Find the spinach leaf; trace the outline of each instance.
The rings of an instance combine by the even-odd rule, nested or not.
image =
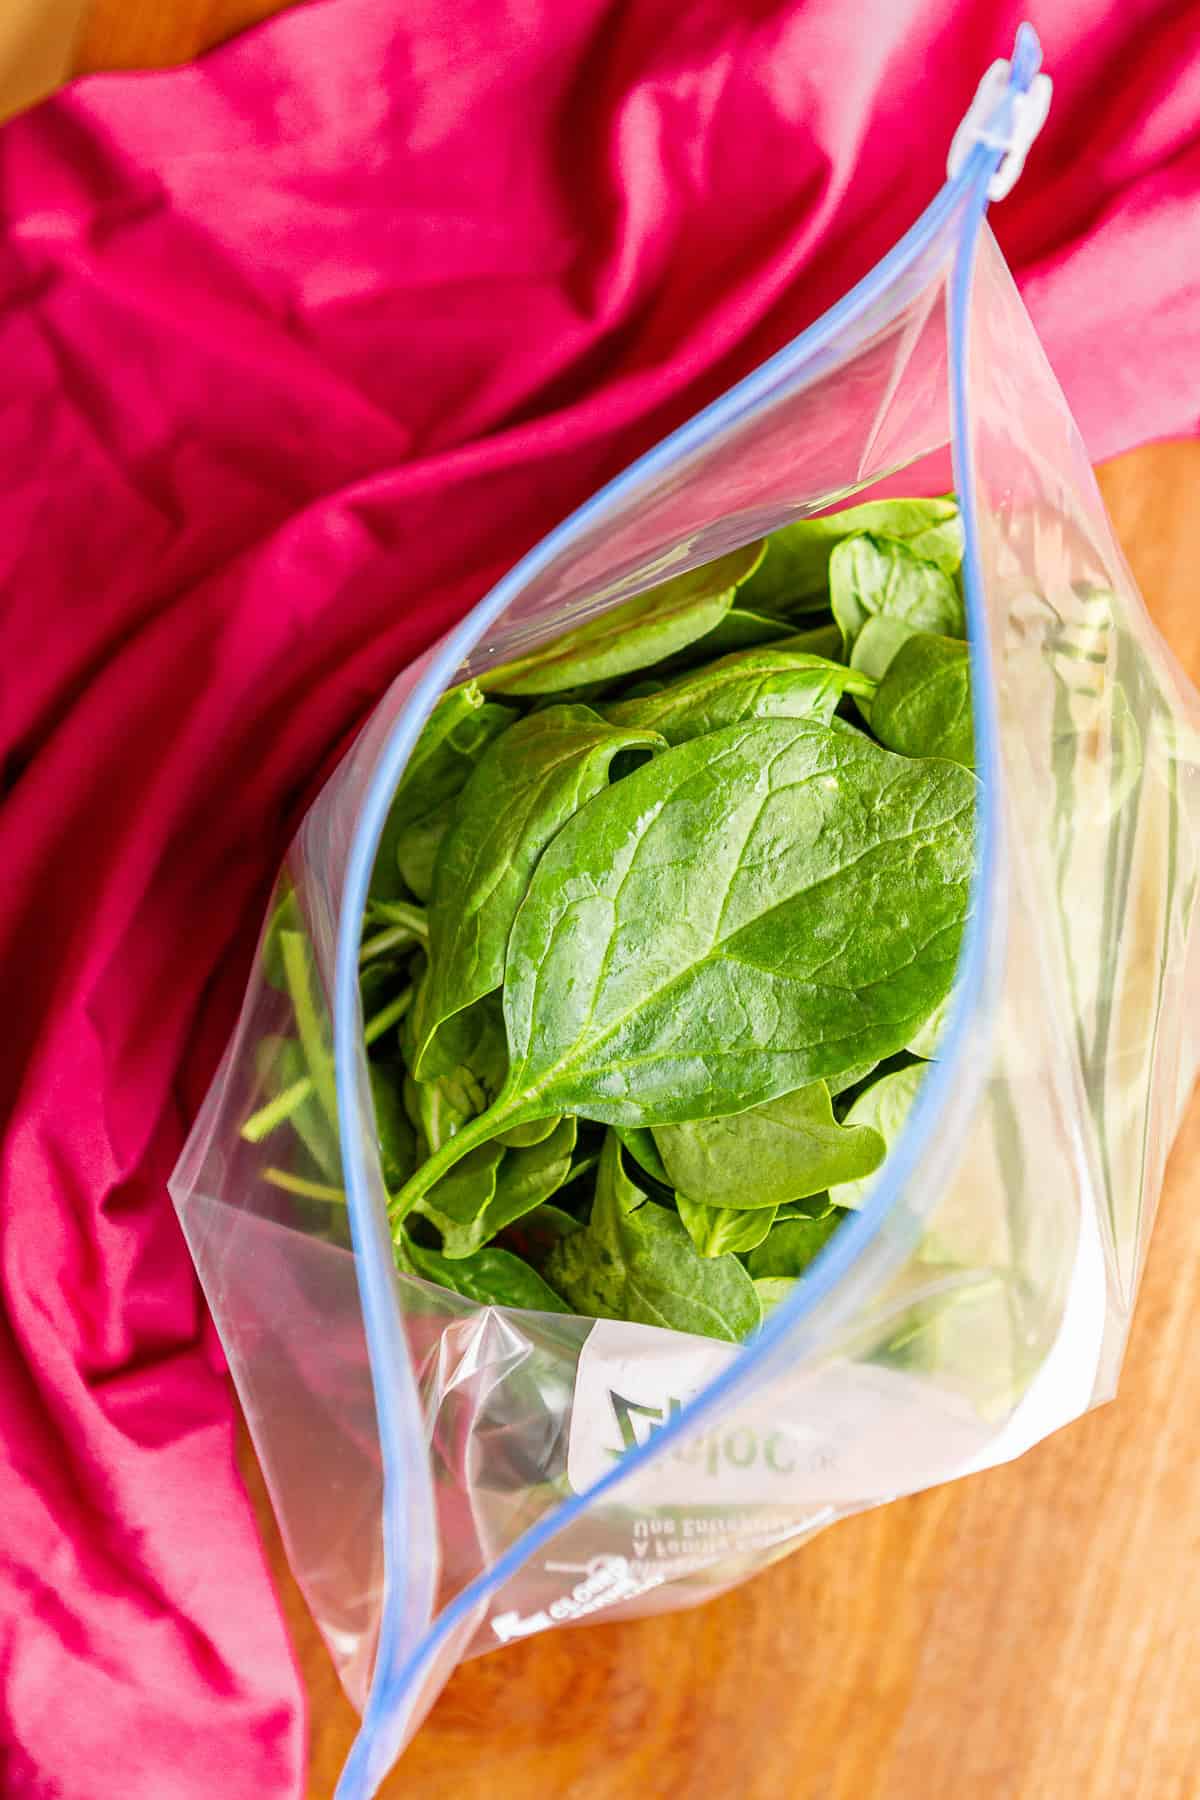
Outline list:
[[[761,1322],[761,1306],[751,1280],[735,1256],[700,1257],[679,1217],[648,1199],[631,1181],[623,1168],[621,1147],[614,1132],[608,1132],[602,1152],[591,1219],[586,1229],[560,1239],[550,1251],[545,1264],[547,1277],[578,1311],[589,1316],[619,1318],[738,1342]]]
[[[849,659],[850,666],[869,676],[877,683],[882,679],[895,653],[918,629],[908,621],[886,614],[876,614],[867,619],[856,639]],[[866,723],[871,724],[872,694],[854,694],[855,705]]]
[[[923,632],[909,638],[894,654],[872,703],[871,724],[876,736],[889,748],[909,756],[944,757],[973,769],[974,747],[969,660],[966,643]]]
[[[655,1141],[676,1191],[711,1207],[741,1209],[772,1207],[827,1190],[835,1183],[866,1176],[879,1166],[884,1154],[884,1142],[873,1130],[844,1126],[835,1119],[828,1087],[821,1080],[738,1114],[653,1128]]]
[[[405,1239],[397,1244],[397,1262],[417,1275],[459,1294],[479,1305],[493,1305],[534,1311],[563,1313],[572,1310],[537,1273],[517,1256],[506,1250],[490,1247],[460,1259],[452,1259]]]
[[[905,1048],[912,1054],[926,1061],[938,1060],[941,1041],[954,1000],[954,990],[951,991],[910,1038]]]
[[[466,782],[484,748],[517,718],[515,710],[486,700],[478,684],[469,681],[448,691],[434,708],[419,737],[397,787],[378,848],[369,897],[375,901],[403,898],[403,889],[398,862],[398,849],[408,830],[420,821],[438,820]]]
[[[457,1114],[467,1119],[490,1106],[504,1086],[508,1068],[507,1046],[501,1009],[497,997],[488,995],[446,1021],[444,1030],[438,1034],[435,1073],[428,1073],[428,1058],[417,1079],[437,1084]],[[415,1029],[405,1040],[407,1060],[415,1068]],[[420,986],[414,1013],[420,1013]]]
[[[509,695],[556,694],[579,685],[611,680],[664,659],[713,629],[731,608],[735,593],[761,560],[765,546],[756,542],[635,596],[517,659],[476,677],[479,686]]]
[[[535,1145],[508,1151],[499,1167],[494,1196],[488,1204],[483,1221],[485,1236],[490,1237],[549,1200],[550,1196],[563,1186],[570,1175],[577,1134],[577,1120],[567,1115],[561,1119],[547,1138]]]
[[[836,662],[790,652],[759,650],[723,659],[646,697],[614,703],[603,709],[613,723],[656,731],[671,745],[753,718],[813,716],[829,721],[844,693],[873,693],[874,681]]]
[[[878,683],[882,679],[898,649],[918,632],[919,628],[906,619],[885,613],[872,615],[868,618],[857,636],[851,657],[851,666],[870,676]]]
[[[438,1229],[443,1238],[443,1254],[452,1258],[472,1253],[491,1234],[476,1229],[483,1214],[495,1196],[499,1167],[506,1153],[501,1145],[493,1141],[481,1145],[467,1153],[438,1181],[431,1186],[414,1209]]]
[[[664,1188],[670,1189],[672,1185],[655,1142],[653,1134],[649,1128],[637,1128],[617,1125],[616,1130],[620,1142],[642,1169]]]
[[[410,1177],[416,1165],[417,1149],[415,1132],[404,1108],[400,1086],[392,1072],[374,1062],[368,1067],[375,1113],[377,1140],[385,1189],[390,1193],[398,1191]]]
[[[801,612],[825,605],[826,590],[831,584],[831,556],[838,545],[851,535],[868,533],[879,539],[907,541],[916,554],[951,576],[961,563],[962,543],[957,503],[951,499],[875,501],[820,517],[800,520],[771,534],[763,562],[743,588],[742,603],[768,611]]]
[[[438,862],[429,917],[429,970],[418,996],[414,1026],[415,1074],[424,1079],[463,1059],[454,1046],[448,1024],[476,1001],[501,987],[509,932],[539,857],[571,816],[608,784],[611,763],[618,753],[632,748],[661,749],[664,740],[653,730],[609,724],[587,706],[560,705],[532,714],[504,732],[481,759],[460,798]]]
[[[800,1277],[842,1222],[843,1212],[833,1211],[819,1219],[791,1218],[777,1223],[766,1238],[746,1259],[746,1268],[753,1280]]]
[[[835,622],[822,622],[804,630],[779,639],[772,647],[777,650],[816,655],[832,661],[843,660],[844,647],[841,629]]]
[[[709,660],[748,648],[765,645],[788,635],[789,625],[778,617],[753,612],[734,604],[711,631],[692,643],[670,660],[669,667],[686,662],[690,664]]]
[[[776,1212],[776,1221],[788,1218],[800,1218],[815,1219],[824,1218],[833,1208],[833,1203],[828,1192],[822,1192],[791,1202],[779,1205]]]
[[[539,861],[510,936],[503,997],[511,1059],[507,1083],[492,1108],[419,1171],[404,1193],[407,1206],[462,1153],[515,1124],[560,1111],[625,1125],[677,1123],[740,1111],[899,1048],[950,987],[970,897],[974,777],[953,763],[896,758],[845,724],[803,720],[751,721],[675,747],[590,801],[559,834]]]
[[[896,758],[841,722],[751,721],[675,747],[588,803],[554,840],[537,867],[510,937],[504,999],[512,1066],[497,1113],[574,1111],[615,1124],[669,1123],[744,1110],[817,1078],[895,1051],[946,992],[953,978],[973,870],[974,778],[954,765]]]
[[[828,1077],[826,1082],[831,1098],[835,1099],[866,1078],[878,1065],[877,1059],[870,1059],[852,1065],[834,1076]]]
[[[904,620],[918,629],[960,638],[965,634],[965,613],[956,581],[932,564],[920,561],[904,545],[863,535],[848,538],[836,547],[830,561],[830,596],[834,617],[842,631],[846,655],[851,656],[859,634],[872,616],[883,615]]]
[[[776,1208],[768,1206],[752,1210],[738,1210],[710,1205],[690,1199],[682,1192],[677,1195],[677,1209],[692,1241],[702,1256],[713,1257],[728,1253],[740,1253],[752,1250],[766,1238],[776,1219]]]
[[[551,1136],[560,1122],[561,1116],[552,1115],[499,1133],[496,1140],[508,1148],[527,1148],[541,1143]]]
[[[762,1307],[764,1318],[778,1306],[788,1300],[795,1289],[796,1283],[794,1279],[779,1277],[767,1277],[754,1279],[754,1286]]]
[[[396,841],[395,858],[405,886],[422,902],[427,902],[432,893],[436,860],[450,823],[451,801],[434,812],[416,820],[399,834]]]
[[[927,1071],[925,1065],[919,1063],[891,1072],[873,1083],[858,1096],[846,1117],[847,1125],[865,1126],[878,1133],[889,1151],[896,1141]],[[872,1184],[869,1177],[830,1187],[831,1198],[838,1207],[853,1209],[861,1207]]]
[[[506,1152],[497,1140],[479,1147],[464,1158],[431,1189],[416,1209],[441,1231],[444,1255],[455,1259],[472,1254],[496,1234],[544,1202],[568,1179],[577,1131],[575,1118],[565,1118],[541,1145]]]
[[[442,1149],[464,1126],[473,1115],[469,1107],[459,1105],[452,1101],[441,1082],[418,1083],[410,1075],[406,1075],[403,1091],[406,1112],[420,1136],[426,1156]]]

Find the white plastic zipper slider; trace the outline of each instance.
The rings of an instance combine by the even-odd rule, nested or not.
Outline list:
[[[1029,150],[1046,121],[1052,96],[1052,79],[1045,73],[1035,74],[1026,91],[1010,92],[1012,65],[1007,59],[997,59],[984,74],[969,109],[955,132],[946,162],[949,178],[956,177],[976,142],[1006,153],[988,184],[988,199],[998,202],[1007,196],[1021,173]]]

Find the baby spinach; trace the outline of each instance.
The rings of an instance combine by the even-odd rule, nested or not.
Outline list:
[[[478,686],[512,696],[558,694],[585,684],[608,681],[663,660],[712,630],[730,610],[736,592],[762,560],[764,545],[753,543],[638,595],[520,657],[476,677]]]
[[[620,1318],[737,1342],[761,1322],[761,1305],[749,1275],[733,1255],[700,1256],[679,1217],[646,1197],[627,1176],[617,1135],[609,1131],[601,1157],[591,1218],[585,1229],[561,1238],[549,1252],[544,1266],[547,1278],[577,1310],[597,1317]]]
[[[795,1278],[766,1277],[754,1279],[754,1287],[762,1308],[764,1318],[777,1307],[789,1299],[797,1286]]]
[[[832,1184],[867,1176],[882,1162],[885,1145],[872,1129],[841,1124],[835,1119],[828,1087],[820,1080],[757,1107],[736,1114],[655,1128],[653,1135],[673,1188],[712,1208],[749,1209],[779,1206],[829,1189]]]
[[[834,618],[842,630],[845,654],[851,657],[858,637],[870,617],[881,615],[903,620],[918,629],[954,637],[964,636],[966,618],[957,582],[934,564],[921,560],[902,544],[860,534],[843,540],[834,550],[830,560],[830,595]]]
[[[875,735],[889,748],[909,756],[944,757],[970,768],[974,768],[974,743],[968,651],[965,642],[921,632],[900,645],[891,659],[872,702],[871,723]]]
[[[845,1117],[847,1126],[865,1127],[877,1133],[888,1150],[896,1141],[927,1071],[923,1064],[917,1063],[889,1073],[870,1085],[858,1097]],[[831,1198],[838,1207],[856,1209],[862,1205],[872,1184],[870,1175],[830,1187]]]
[[[418,739],[395,794],[376,855],[369,897],[377,901],[404,897],[397,851],[407,832],[421,821],[435,821],[461,790],[487,744],[514,722],[518,715],[512,708],[487,700],[477,683],[469,682],[449,690],[433,710]]]
[[[884,613],[873,615],[866,620],[856,638],[851,657],[851,666],[869,676],[877,683],[883,679],[892,660],[899,648],[918,632],[919,628],[906,619]]]
[[[777,1223],[763,1241],[746,1258],[747,1273],[755,1280],[774,1278],[794,1278],[800,1276],[828,1241],[840,1224],[843,1215],[835,1210],[818,1219],[790,1218]]]
[[[617,1126],[616,1131],[621,1143],[641,1168],[663,1187],[669,1189],[672,1185],[655,1142],[653,1132],[648,1128]]]
[[[383,1064],[371,1063],[368,1068],[375,1114],[378,1147],[385,1188],[390,1192],[396,1192],[413,1173],[417,1158],[417,1147],[414,1129],[404,1109],[401,1088]]]
[[[607,1123],[660,1125],[742,1111],[862,1060],[879,1059],[899,1048],[950,987],[971,892],[974,777],[954,764],[897,758],[845,724],[802,720],[750,721],[674,747],[590,801],[555,838],[538,863],[510,935],[503,993],[510,1058],[508,1080],[492,1107],[423,1165],[400,1197],[403,1211],[465,1151],[505,1128],[551,1113],[574,1112]]]
[[[938,1060],[941,1041],[955,997],[953,989],[910,1038],[905,1048],[912,1054],[924,1060]]]
[[[432,893],[437,857],[450,822],[444,811],[439,811],[413,821],[398,834],[395,845],[395,860],[404,884],[419,901],[427,903]]]
[[[839,660],[842,656],[843,643],[841,629],[835,622],[823,622],[776,640],[772,647],[779,651],[788,651],[819,656],[828,660]]]
[[[470,1152],[419,1201],[415,1209],[441,1232],[443,1253],[452,1259],[470,1255],[509,1225],[544,1202],[566,1182],[571,1166],[577,1129],[575,1118],[564,1118],[546,1140],[531,1147],[507,1151],[496,1139]]]
[[[877,1174],[922,1076],[909,1054],[936,1052],[971,898],[976,782],[971,769],[958,510],[947,500],[874,502],[795,526],[624,602],[446,692],[427,722],[393,798],[363,923],[359,975],[379,1157],[398,1267],[480,1304],[578,1312],[742,1340],[788,1295]],[[262,945],[263,974],[291,1004],[289,1035],[260,1045],[261,1096],[241,1129],[247,1145],[272,1142],[262,1179],[319,1208],[320,1227],[344,1242],[332,1055],[306,912],[294,892],[283,892]],[[293,1154],[273,1153],[286,1128]]]
[[[476,1239],[471,1228],[494,1196],[500,1163],[506,1152],[495,1140],[478,1146],[460,1158],[441,1179],[432,1184],[413,1209],[437,1228],[441,1235],[445,1253],[450,1256],[472,1253],[483,1239]]]
[[[454,1259],[404,1238],[397,1246],[397,1259],[401,1267],[483,1306],[500,1306],[545,1312],[567,1312],[571,1309],[546,1281],[519,1257],[504,1249],[489,1247],[462,1258]]]
[[[561,1116],[552,1115],[499,1133],[497,1141],[506,1147],[515,1148],[526,1148],[542,1143],[553,1134],[560,1122]]]
[[[789,626],[778,617],[754,612],[734,604],[711,631],[688,647],[683,654],[688,657],[701,656],[706,660],[749,648],[765,645],[788,635]]]
[[[710,1205],[691,1199],[681,1191],[676,1196],[677,1210],[695,1246],[702,1256],[709,1257],[752,1250],[766,1238],[776,1220],[776,1208],[771,1206],[750,1210],[740,1210]]]
[[[501,985],[510,930],[540,856],[569,818],[608,783],[613,757],[630,748],[661,749],[664,741],[655,730],[609,723],[584,705],[559,705],[534,713],[504,732],[483,756],[462,794],[439,860],[429,914],[429,969],[417,1000],[414,1072],[421,1078],[460,1058],[445,1043],[447,1022]]]
[[[961,562],[962,542],[957,503],[952,499],[878,501],[797,522],[772,534],[762,563],[744,587],[742,598],[747,606],[785,613],[808,611],[827,603],[827,589],[832,586],[831,558],[836,549],[849,535],[872,534],[876,539],[907,542],[914,554],[952,576]]]
[[[650,695],[614,703],[605,708],[606,717],[615,724],[658,732],[671,746],[752,718],[803,717],[831,718],[844,693],[873,693],[875,682],[844,665],[794,652],[759,650],[725,658],[687,676]]]

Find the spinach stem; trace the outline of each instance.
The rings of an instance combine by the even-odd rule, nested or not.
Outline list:
[[[359,958],[360,966],[368,963],[375,958],[383,956],[394,950],[400,950],[418,942],[417,935],[406,925],[392,925],[362,940]]]
[[[368,1047],[375,1043],[390,1027],[404,1017],[412,1003],[414,989],[410,986],[369,1020],[364,1027],[364,1042]]]
[[[313,1091],[312,1077],[305,1075],[292,1083],[247,1119],[242,1126],[240,1134],[244,1140],[254,1143],[258,1143],[289,1118],[292,1114]]]
[[[302,932],[284,931],[280,933],[280,947],[285,976],[291,997],[301,1046],[315,1090],[331,1126],[337,1130],[336,1091],[331,1057],[313,993],[311,960],[307,940]]]
[[[305,1075],[291,1084],[249,1117],[241,1127],[240,1135],[247,1141],[257,1144],[288,1119],[313,1094],[315,1085],[311,1075]],[[365,1023],[364,1034],[365,1045],[370,1046],[405,1015],[412,1002],[413,990],[410,986]]]
[[[423,907],[402,901],[369,901],[367,908],[367,916],[371,922],[406,928],[416,940],[427,942],[429,933],[427,910]]]
[[[299,1196],[345,1205],[346,1197],[342,1189],[296,1176],[276,1167],[269,1167],[262,1171],[263,1179],[283,1190]]]
[[[417,1169],[404,1186],[389,1200],[388,1213],[394,1236],[398,1227],[417,1202],[470,1151],[491,1140],[510,1123],[519,1122],[519,1109],[500,1097],[484,1112],[471,1119],[424,1162]],[[518,1119],[513,1120],[512,1113],[518,1113]]]

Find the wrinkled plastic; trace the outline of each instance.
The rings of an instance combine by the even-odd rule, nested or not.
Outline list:
[[[336,1109],[348,1204],[291,1194],[262,1178],[268,1165],[288,1173],[289,1133],[247,1143],[241,1125],[279,1086],[273,1047],[292,1025],[292,1003],[260,961],[239,1024],[171,1185],[299,1578],[365,1724],[339,1793],[370,1794],[414,1730],[456,1661],[537,1630],[691,1605],[722,1591],[846,1513],[1010,1457],[1113,1393],[1166,1156],[1200,1056],[1200,935],[1194,927],[1200,855],[1200,705],[1151,627],[1114,539],[1078,435],[983,216],[998,151],[979,145],[904,241],[834,312],[626,473],[537,548],[444,642],[399,676],[304,822],[275,900],[293,893],[310,954],[314,1025],[337,1058]],[[737,1348],[635,1325],[476,1306],[393,1268],[362,1039],[356,951],[365,888],[388,801],[422,722],[450,680],[511,656],[659,580],[853,495],[943,491],[953,483],[962,498],[981,804],[975,901],[946,1034],[905,1129],[869,1196],[750,1346]],[[1014,86],[1030,82],[1037,55],[1026,41],[1015,58]]]

